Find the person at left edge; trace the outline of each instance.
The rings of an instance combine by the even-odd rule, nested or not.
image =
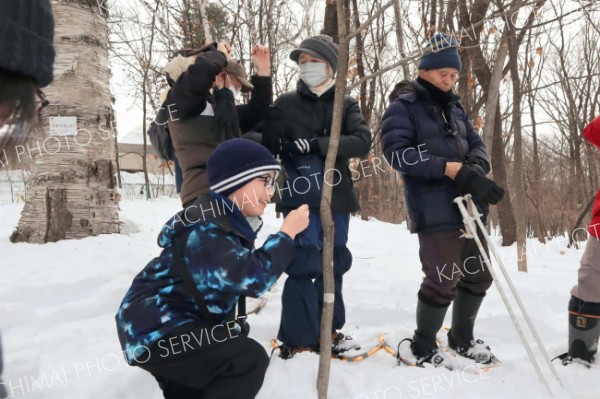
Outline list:
[[[294,259],[293,238],[309,224],[309,211],[306,205],[300,206],[285,218],[279,231],[267,237],[262,247],[254,249],[254,241],[262,223],[260,218],[273,193],[275,179],[281,167],[267,149],[247,139],[236,138],[222,142],[208,159],[208,178],[211,191],[197,199],[191,206],[181,211],[163,226],[157,242],[163,249],[161,255],[153,259],[135,278],[124,298],[116,316],[117,329],[122,348],[129,364],[141,367],[156,378],[167,399],[253,399],[262,385],[269,359],[265,350],[259,343],[247,336],[247,328],[237,333],[234,323],[226,320],[241,296],[259,297],[269,290]],[[175,259],[184,259],[180,264]]]
[[[54,31],[54,21],[50,0],[0,0],[0,168],[4,168],[17,158],[14,150],[15,146],[25,142],[30,136],[31,131],[39,121],[40,110],[49,104],[41,89],[53,81],[53,66],[55,58],[55,50],[53,45]],[[0,399],[8,399],[9,395],[6,388],[6,383],[2,382],[3,363],[2,346],[0,341]]]
[[[171,87],[164,102],[168,119],[168,126],[178,164],[182,169],[183,178],[180,195],[183,206],[191,205],[195,199],[209,191],[206,169],[207,159],[218,144],[252,129],[261,121],[266,110],[272,101],[272,82],[270,74],[270,56],[268,48],[260,45],[254,46],[251,54],[256,73],[248,82],[244,66],[229,56],[232,50],[228,43],[222,42],[217,45],[212,44],[199,49],[187,50],[180,50],[164,69]],[[240,92],[251,92],[248,104],[236,105],[236,98]]]

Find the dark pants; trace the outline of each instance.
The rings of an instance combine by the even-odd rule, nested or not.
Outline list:
[[[493,280],[488,267],[481,256],[474,239],[461,238],[462,233],[458,230],[434,232],[419,233],[420,249],[419,253],[423,271],[426,276],[420,287],[419,295],[438,305],[446,306],[455,298],[458,289],[478,295],[484,294],[492,284]],[[480,238],[487,252],[487,243],[480,232]]]
[[[320,332],[320,322],[323,303],[322,251],[323,243],[323,233],[320,216],[318,212],[311,211],[309,227],[304,231],[296,236],[295,241],[296,258],[286,271],[288,277],[283,287],[282,300],[282,313],[278,339],[290,347],[314,347],[318,344]],[[333,331],[341,329],[345,323],[345,310],[342,292],[343,276],[350,268],[352,263],[352,255],[346,246],[347,245],[350,214],[334,214],[335,233],[334,238],[334,268],[335,296],[333,326]]]
[[[269,362],[265,349],[257,342],[243,335],[234,333],[228,328],[234,324],[216,326],[204,323],[190,323],[179,328],[150,347],[150,357],[143,363],[136,364],[154,375],[166,399],[253,399],[261,388]]]

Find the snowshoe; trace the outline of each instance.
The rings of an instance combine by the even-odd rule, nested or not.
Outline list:
[[[466,346],[456,346],[450,334],[448,334],[448,344],[451,349],[455,351],[457,355],[470,359],[482,365],[488,365],[500,363],[500,362],[492,353],[489,346],[481,339],[477,339],[471,340],[470,345]]]
[[[552,361],[557,360],[557,359],[561,361],[562,365],[566,366],[571,364],[573,363],[582,365],[588,369],[592,367],[592,363],[591,363],[580,358],[571,356],[568,352],[553,358]]]
[[[444,352],[440,350],[437,346],[433,348],[423,356],[418,357],[415,355],[416,351],[416,344],[412,341],[410,346],[412,352],[417,358],[414,366],[420,367],[424,367],[427,362],[435,367],[444,367],[451,370],[455,369],[452,359]]]
[[[404,364],[404,365],[422,368],[429,364],[435,367],[444,367],[450,370],[454,369],[453,359],[444,352],[440,350],[440,348],[436,346],[425,353],[420,355],[417,350],[417,346],[414,340],[410,338],[405,338],[398,343],[397,350],[395,354],[398,365]],[[410,343],[410,351],[401,349],[401,347],[404,342]],[[381,342],[386,345],[384,341]],[[390,351],[386,348],[388,352]]]
[[[343,334],[342,332],[333,332],[332,335],[332,352],[335,356],[351,350],[360,350],[361,346],[353,341],[353,339],[351,336]]]
[[[290,347],[283,343],[279,344],[277,342],[275,339],[271,339],[271,344],[273,349],[270,355],[272,355],[275,350],[279,348],[279,357],[285,360],[291,359],[293,357],[298,353],[305,352],[310,352],[319,353],[318,348],[308,347]]]

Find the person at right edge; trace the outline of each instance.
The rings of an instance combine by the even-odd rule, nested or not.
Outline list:
[[[582,361],[587,365],[593,362],[598,349],[600,337],[600,191],[597,192],[593,205],[592,212],[592,219],[588,228],[589,236],[585,250],[581,260],[578,272],[578,284],[571,289],[571,298],[568,305],[569,317],[569,331],[568,335],[569,345],[568,353],[560,357],[565,365],[569,364],[574,361]],[[584,137],[591,143],[600,149],[600,116],[597,116],[584,130]]]
[[[402,81],[396,85],[390,98],[391,102],[382,119],[381,140],[384,154],[390,164],[402,174],[411,232],[418,234],[420,259],[425,277],[419,290],[416,314],[417,328],[411,341],[411,350],[418,364],[431,363],[437,366],[448,366],[452,360],[437,347],[436,337],[449,307],[453,303],[451,329],[448,334],[449,346],[459,354],[473,359],[479,363],[488,363],[493,359],[489,346],[473,336],[474,323],[485,295],[493,280],[488,268],[483,264],[475,241],[464,237],[462,215],[453,200],[460,195],[471,194],[485,224],[488,213],[488,204],[496,204],[503,198],[504,190],[485,176],[491,169],[484,144],[468,118],[458,96],[452,90],[461,68],[458,44],[453,37],[438,32],[427,44],[418,68],[418,78],[413,81]],[[452,265],[457,265],[461,272],[455,272]]]
[[[338,47],[328,35],[318,35],[304,39],[290,54],[290,59],[298,64],[299,77],[297,89],[280,95],[266,114],[263,124],[262,141],[265,146],[281,157],[288,176],[276,195],[277,209],[286,215],[302,203],[310,205],[310,223],[308,228],[295,238],[296,259],[286,271],[289,277],[285,281],[282,294],[282,312],[278,338],[283,343],[279,356],[286,359],[301,351],[318,351],[323,293],[322,261],[323,233],[320,216],[322,177],[324,173],[323,163],[329,147],[335,89],[335,76],[338,58]],[[353,188],[348,162],[349,158],[365,156],[369,152],[372,138],[371,133],[356,101],[353,97],[346,95],[343,101],[343,122],[333,176],[332,201],[331,207],[335,229],[333,262],[335,286],[335,299],[332,332],[333,351],[338,352],[347,348],[349,338],[339,331],[345,325],[345,308],[342,294],[343,276],[351,268],[352,256],[347,246],[350,214],[359,210],[359,204]],[[302,181],[310,181],[309,187],[301,187]],[[316,181],[320,175],[321,182]]]

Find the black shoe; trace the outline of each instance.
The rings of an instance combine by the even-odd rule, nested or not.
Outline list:
[[[448,343],[449,347],[455,351],[460,356],[474,360],[476,363],[485,364],[491,364],[499,362],[491,352],[490,348],[483,340],[479,339],[473,339],[468,346],[458,346],[454,343],[450,333],[448,335]]]
[[[361,349],[360,345],[354,342],[352,336],[346,335],[341,332],[333,332],[332,335],[332,354],[336,355],[351,350],[359,350]]]
[[[295,354],[303,352],[311,352],[318,353],[317,349],[313,347],[295,347],[293,348],[288,346],[282,343],[279,347],[280,350],[279,357],[285,360],[291,359]]]

